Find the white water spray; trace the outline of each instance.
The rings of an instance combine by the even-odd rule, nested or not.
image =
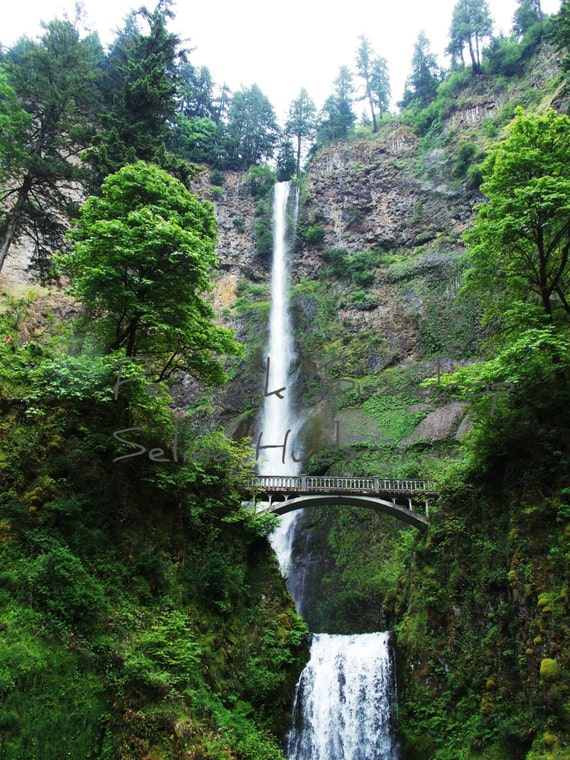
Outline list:
[[[348,636],[319,634],[312,636],[311,658],[304,670],[297,686],[293,711],[294,725],[288,736],[287,753],[288,760],[397,760],[399,752],[392,728],[392,712],[396,699],[396,688],[390,653],[389,633],[372,633]]]

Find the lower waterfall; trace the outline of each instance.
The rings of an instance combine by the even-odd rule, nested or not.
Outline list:
[[[391,634],[385,632],[354,635],[313,634],[310,660],[305,668],[297,685],[293,710],[293,726],[287,739],[287,759],[292,760],[397,760],[400,754],[393,728],[393,714],[396,701],[396,687],[392,657]]]

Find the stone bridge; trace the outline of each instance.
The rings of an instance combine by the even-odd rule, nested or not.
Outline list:
[[[294,510],[317,505],[345,505],[366,507],[391,516],[422,529],[426,529],[429,524],[429,512],[428,499],[437,496],[436,483],[420,480],[390,479],[357,477],[314,476],[302,475],[294,476],[266,475],[252,477],[247,485],[254,493],[258,511],[263,512],[270,512],[281,515]],[[422,502],[421,507],[414,507],[413,500]],[[266,499],[260,505],[259,498]],[[397,499],[405,504],[397,503]]]

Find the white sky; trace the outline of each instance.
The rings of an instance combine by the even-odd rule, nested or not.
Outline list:
[[[173,8],[177,18],[169,26],[195,50],[189,59],[196,65],[207,65],[219,85],[225,81],[233,91],[256,82],[274,105],[278,118],[283,122],[289,105],[302,87],[306,88],[319,108],[330,93],[340,65],[346,65],[353,69],[358,35],[363,33],[370,39],[375,53],[388,59],[394,103],[401,98],[410,67],[413,46],[419,32],[424,29],[442,65],[447,66],[450,61],[442,54],[447,44],[454,0],[344,0],[336,11],[333,0],[289,0],[281,5],[263,0],[176,0]],[[0,42],[8,47],[24,34],[34,38],[40,31],[39,22],[62,16],[67,11],[74,18],[75,0],[3,0],[0,12]],[[103,43],[108,44],[130,9],[145,4],[152,9],[157,3],[152,0],[83,0],[89,25],[98,31]],[[495,23],[495,32],[509,33],[517,0],[488,0]],[[562,0],[541,0],[544,13],[558,12]]]

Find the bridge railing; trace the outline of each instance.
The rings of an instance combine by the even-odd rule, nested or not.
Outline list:
[[[323,493],[404,494],[420,493],[425,494],[437,494],[437,488],[434,482],[415,479],[385,479],[372,477],[305,476],[307,475],[291,476],[266,475],[253,477],[247,482],[250,488],[267,492],[278,493],[296,492],[301,493]]]

